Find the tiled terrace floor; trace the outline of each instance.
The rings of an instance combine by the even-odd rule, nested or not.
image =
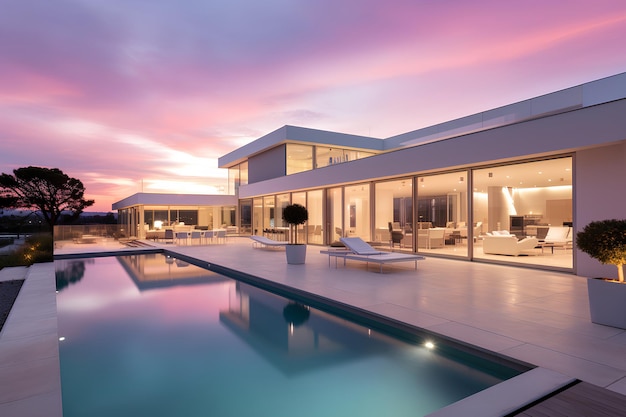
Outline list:
[[[433,258],[420,262],[417,272],[410,263],[385,266],[383,274],[378,273],[378,267],[349,261],[347,266],[329,267],[327,256],[319,254],[320,246],[309,246],[306,265],[286,265],[284,249],[254,249],[248,238],[232,238],[224,245],[188,246],[161,245],[169,250],[306,291],[417,326],[463,342],[626,395],[626,331],[590,323],[585,278],[563,273]],[[21,316],[23,302],[21,294],[0,338],[0,416],[24,416],[15,412],[57,398],[58,365],[44,363],[52,354],[38,346],[36,336],[11,336],[15,325],[29,319]],[[52,373],[52,387],[47,385],[32,394],[22,390],[22,385],[10,382],[4,376],[15,368],[10,359],[15,357],[17,350],[23,359],[30,355],[35,359],[22,364],[28,379],[41,374],[37,367],[41,362],[41,372]],[[54,300],[53,269],[50,263],[32,267],[27,283],[33,278],[31,285],[38,296]],[[56,316],[49,304],[40,303],[38,323],[54,324],[54,337],[45,330],[40,338],[49,349],[56,350]],[[67,247],[57,250],[55,254],[110,250],[115,248],[83,245],[78,248]],[[36,316],[37,311],[29,310],[27,314]],[[16,341],[22,337],[22,347]],[[13,377],[20,379],[17,370]],[[44,415],[61,415],[49,412]]]

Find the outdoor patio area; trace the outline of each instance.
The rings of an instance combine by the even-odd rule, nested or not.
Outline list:
[[[330,263],[327,255],[320,254],[321,246],[309,246],[305,265],[287,265],[283,249],[254,248],[252,240],[246,237],[231,237],[223,245],[181,245],[147,242],[152,245],[211,264],[235,270],[421,328],[446,337],[563,375],[563,380],[570,377],[626,396],[626,331],[590,323],[586,279],[571,274],[431,257],[419,262],[417,271],[412,263],[385,265],[381,274],[377,265],[367,266],[364,262]],[[0,383],[0,416],[28,416],[30,411],[47,407],[49,416],[61,415],[54,279],[53,264],[39,264],[21,272],[28,277],[0,336],[0,367],[3,377]],[[55,251],[55,255],[110,252],[121,249],[112,245],[83,244],[65,246]],[[0,279],[9,275],[6,269],[0,272]],[[10,277],[20,275],[15,269]]]

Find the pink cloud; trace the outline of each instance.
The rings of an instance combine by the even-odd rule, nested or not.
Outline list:
[[[379,1],[253,2],[244,0],[205,2],[131,2],[115,0],[100,3],[62,0],[53,3],[25,1],[7,3],[0,15],[0,115],[0,169],[3,173],[25,165],[54,166],[82,179],[100,211],[110,210],[111,203],[141,189],[141,181],[162,180],[179,171],[181,181],[223,184],[225,173],[216,173],[216,158],[287,123],[315,128],[386,137],[616,73],[624,70],[623,40],[626,36],[626,5],[612,0],[513,3],[498,1]],[[192,168],[196,157],[208,169],[199,177]]]

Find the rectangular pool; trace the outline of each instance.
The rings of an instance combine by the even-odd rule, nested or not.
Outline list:
[[[144,254],[96,258],[56,260],[58,324],[64,416],[153,416],[216,416],[220,417],[271,416],[421,416],[522,373],[520,367],[489,360],[440,343],[425,336],[403,337],[381,325],[358,323],[319,308],[309,306],[162,254]]]

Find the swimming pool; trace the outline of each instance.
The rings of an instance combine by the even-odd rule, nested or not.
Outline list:
[[[519,368],[473,356],[447,345],[425,346],[429,340],[418,335],[408,338],[370,323],[364,324],[291,300],[162,254],[148,254],[55,261],[58,289],[57,308],[64,416],[71,416],[288,416],[413,416],[426,414],[519,374]]]

